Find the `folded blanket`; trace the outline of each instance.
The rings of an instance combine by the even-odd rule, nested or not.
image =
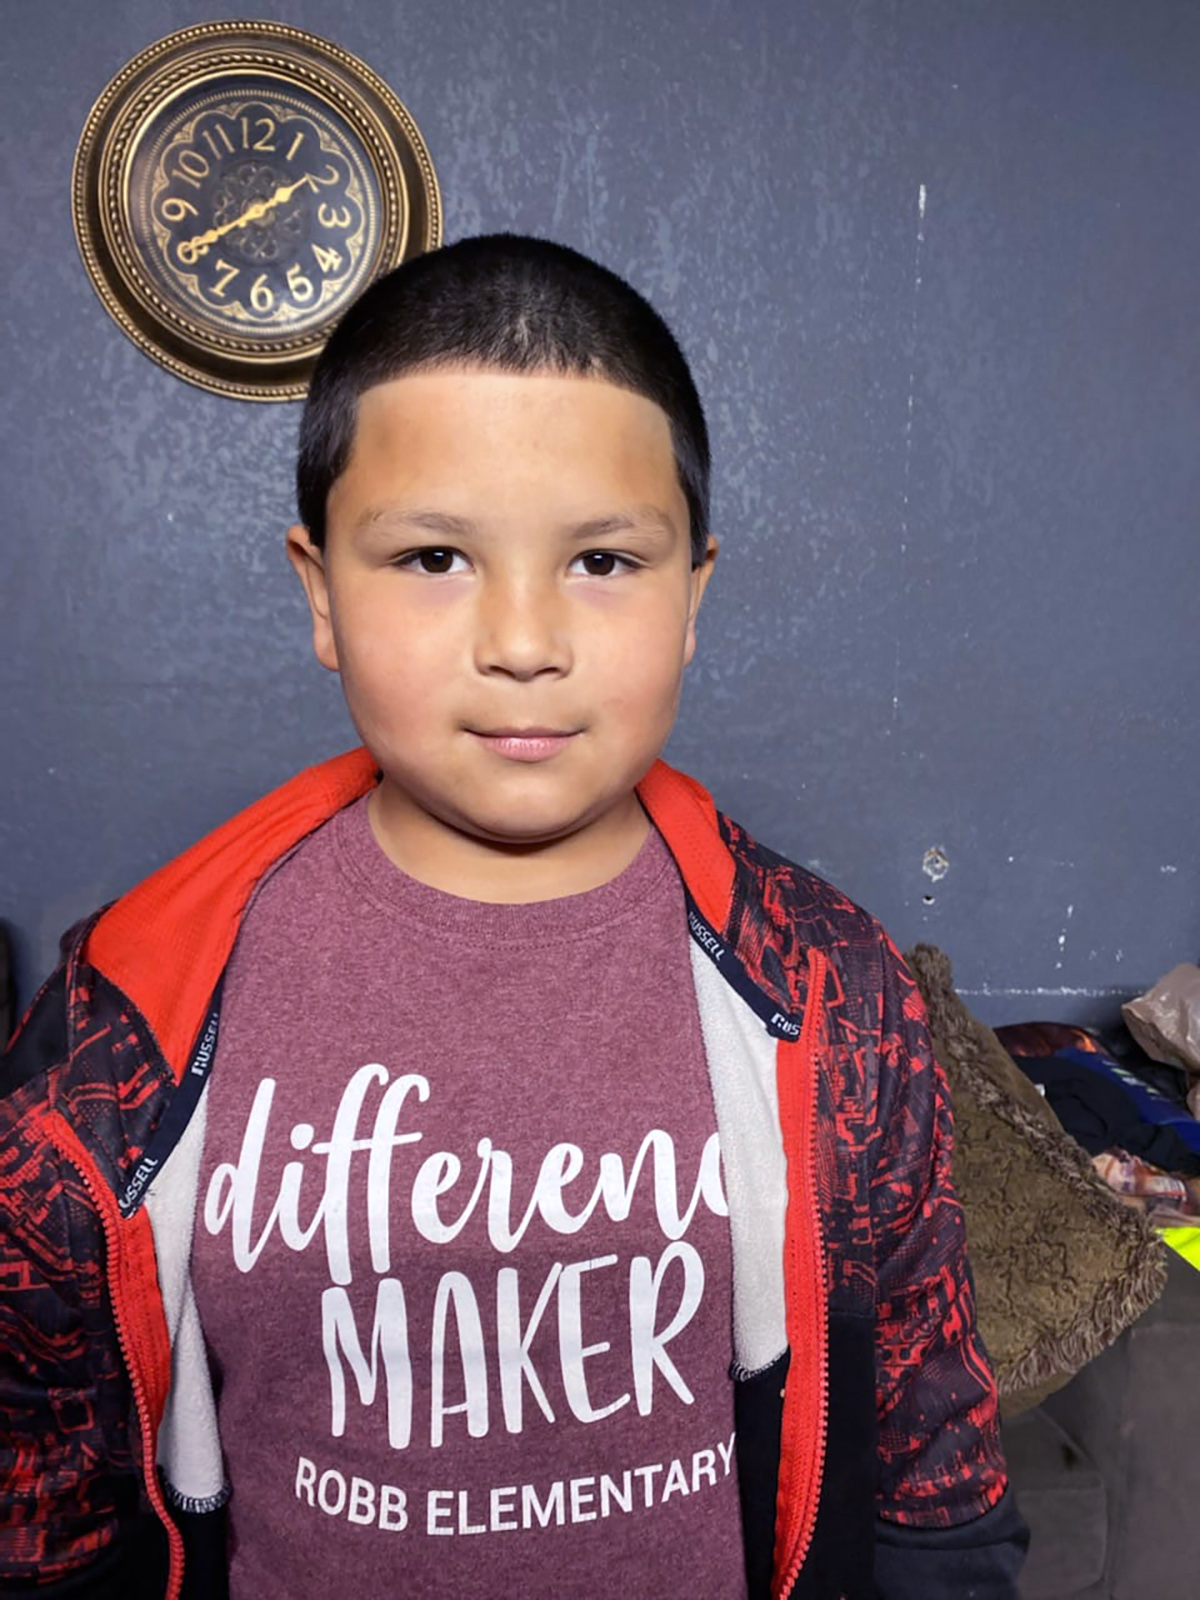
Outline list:
[[[994,1365],[1006,1418],[1041,1401],[1105,1348],[1157,1298],[1165,1282],[1167,1252],[1143,1214],[1123,1204],[1104,1184],[1082,1147],[1064,1131],[1048,1105],[1003,1049],[990,1029],[974,1018],[953,988],[950,959],[934,946],[918,945],[907,956],[927,1006],[935,1049],[948,1078],[956,1119],[955,1180],[964,1206],[981,1330]]]

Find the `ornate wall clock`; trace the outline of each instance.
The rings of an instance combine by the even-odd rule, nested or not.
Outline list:
[[[172,372],[209,390],[249,399],[284,400],[302,396],[317,353],[333,322],[364,285],[394,265],[441,243],[441,200],[430,156],[414,120],[386,84],[360,60],[326,41],[285,25],[261,21],[198,25],[167,36],[131,60],[103,91],[87,119],[74,161],[73,202],[76,237],[90,277],[107,310],[140,348]]]

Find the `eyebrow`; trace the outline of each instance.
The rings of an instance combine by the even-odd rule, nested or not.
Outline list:
[[[371,533],[377,529],[385,531],[395,528],[415,528],[432,533],[457,537],[468,536],[477,531],[476,526],[470,519],[432,510],[400,507],[370,508],[360,516],[355,526],[356,531]]]
[[[369,509],[362,514],[355,525],[357,531],[367,533],[405,528],[418,530],[446,538],[470,537],[479,533],[479,525],[471,519],[427,508],[394,506]],[[581,542],[625,532],[666,533],[674,536],[677,530],[671,516],[660,508],[647,504],[637,506],[570,526],[564,530],[572,539]]]
[[[664,532],[674,536],[676,529],[674,522],[666,512],[651,505],[639,505],[609,516],[589,520],[570,529],[572,536],[585,540],[623,532]]]

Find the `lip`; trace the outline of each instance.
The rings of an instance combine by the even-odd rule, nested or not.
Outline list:
[[[578,730],[566,730],[541,727],[523,728],[503,728],[491,730],[470,730],[475,738],[491,751],[505,759],[529,763],[546,761],[563,750],[577,734]]]

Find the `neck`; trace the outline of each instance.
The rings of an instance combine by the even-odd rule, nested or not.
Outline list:
[[[388,788],[385,781],[369,796],[368,815],[375,839],[389,859],[405,873],[428,886],[459,897],[495,904],[518,904],[562,898],[602,886],[623,872],[639,853],[651,826],[635,792],[602,817],[558,838],[534,842],[499,842],[462,832],[411,805]]]

